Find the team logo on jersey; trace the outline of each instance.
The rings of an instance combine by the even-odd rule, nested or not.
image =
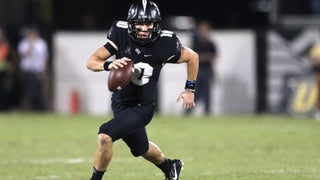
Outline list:
[[[107,33],[107,37],[111,37],[111,34],[113,33],[109,32]]]
[[[131,48],[129,47],[127,47],[126,51],[125,49],[125,54],[131,54]]]
[[[136,47],[135,51],[138,55],[141,54],[141,50],[137,48]]]

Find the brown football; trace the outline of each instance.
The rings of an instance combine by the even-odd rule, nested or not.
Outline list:
[[[124,87],[128,85],[131,81],[133,76],[133,70],[134,72],[133,65],[134,65],[133,61],[129,60],[131,61],[127,61],[127,65],[123,66],[125,67],[120,67],[117,69],[113,69],[109,72],[108,79],[108,89],[111,91],[115,91],[120,90]]]

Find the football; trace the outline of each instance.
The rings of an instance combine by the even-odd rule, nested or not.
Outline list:
[[[124,65],[124,67],[120,67],[117,69],[113,69],[109,72],[108,79],[108,89],[111,91],[115,91],[120,90],[124,87],[128,85],[131,81],[133,77],[134,65],[133,61],[129,60],[131,61],[127,61],[127,65]]]

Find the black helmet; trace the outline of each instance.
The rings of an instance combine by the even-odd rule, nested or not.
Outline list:
[[[161,18],[159,9],[155,3],[151,1],[147,0],[136,0],[130,7],[128,13],[127,19],[128,23],[128,33],[130,38],[137,42],[144,44],[149,43],[154,41],[159,37],[161,29],[160,26],[160,22]],[[148,38],[138,38],[137,34],[139,30],[135,29],[135,25],[133,24],[136,22],[153,22],[154,25],[152,29],[148,30],[151,34],[152,35]]]

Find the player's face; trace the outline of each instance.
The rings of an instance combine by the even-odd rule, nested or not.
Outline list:
[[[137,30],[137,34],[138,38],[144,39],[149,38],[151,37],[151,33],[154,26],[153,22],[135,22],[135,29]]]

